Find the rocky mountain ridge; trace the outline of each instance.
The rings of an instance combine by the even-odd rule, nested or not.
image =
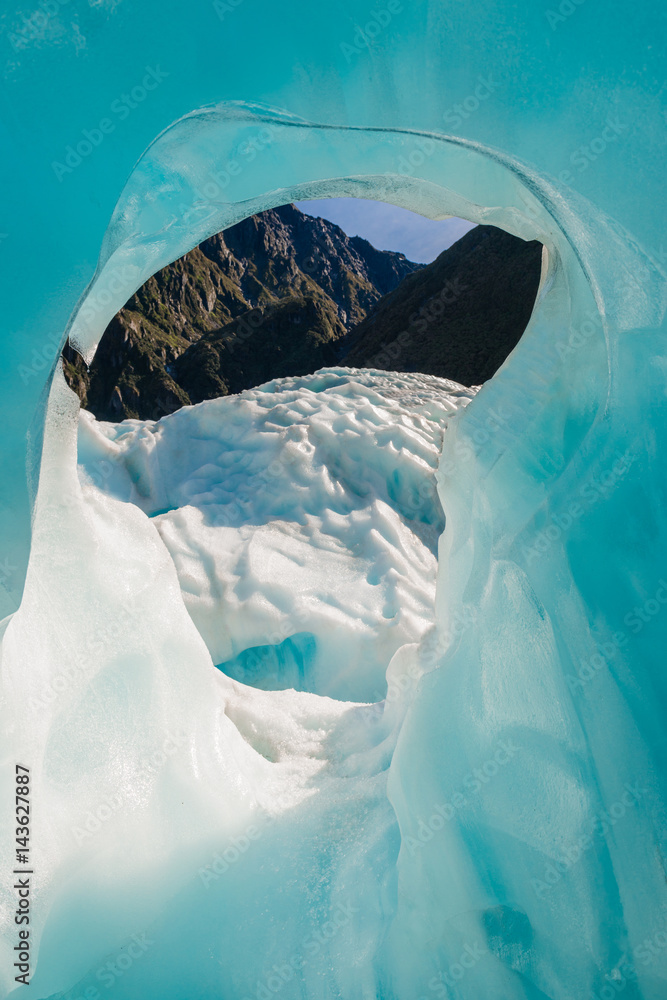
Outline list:
[[[496,227],[480,225],[471,230],[426,267],[407,276],[398,287],[372,306],[367,316],[337,345],[346,366],[420,372],[447,378],[468,386],[481,384],[492,377],[519,341],[529,321],[538,289],[541,271],[542,245],[536,241],[526,242]]]
[[[291,204],[256,215],[209,239],[149,279],[118,312],[105,331],[89,371],[72,349],[64,351],[65,374],[71,387],[78,393],[84,405],[100,419],[119,420],[127,417],[156,418],[204,397],[238,391],[280,374],[299,374],[336,362],[331,346],[365,317],[371,307],[399,284],[403,277],[422,267],[391,251],[379,251],[360,237],[348,237],[339,227],[323,219],[310,217]],[[228,362],[233,351],[236,356],[229,373],[210,375],[212,363],[211,341],[216,345],[212,355]],[[185,360],[183,356],[206,335],[210,344]],[[201,359],[208,359],[198,376],[197,365]],[[294,337],[295,327],[305,332],[304,337]]]
[[[349,237],[334,224],[305,215],[292,204],[251,217],[208,240],[149,279],[109,323],[90,369],[69,349],[64,354],[66,376],[86,407],[100,419],[117,421],[127,417],[156,419],[185,405],[240,391],[279,377],[304,374],[335,365],[433,374],[473,386],[491,378],[521,337],[530,318],[540,279],[542,248],[490,226],[476,226],[429,265],[413,264],[401,254],[377,250],[360,237]]]

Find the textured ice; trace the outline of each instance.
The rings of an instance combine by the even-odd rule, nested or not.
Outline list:
[[[40,4],[28,28],[8,12],[0,135],[5,198],[0,234],[3,272],[1,533],[2,631],[2,872],[13,867],[12,776],[17,759],[32,769],[31,986],[13,982],[16,892],[2,876],[2,987],[24,998],[75,997],[355,1000],[585,1000],[614,997],[664,1000],[667,986],[665,509],[664,55],[660,4],[564,3],[545,10],[531,2],[332,4],[252,2],[180,5],[148,3]],[[414,485],[430,483],[449,393],[410,377],[405,384],[426,411],[369,374],[321,391],[312,413],[291,408],[308,397],[306,379],[255,392],[124,432],[87,423],[53,362],[66,335],[90,358],[109,319],[145,279],[209,235],[259,210],[294,200],[348,195],[378,198],[439,218],[452,214],[497,225],[546,247],[540,292],[527,332],[500,372],[447,422],[435,479],[446,525],[438,543],[434,628],[427,617],[439,508],[431,495],[413,511]],[[264,487],[247,500],[262,523],[242,525],[243,489],[253,490],[255,449],[295,456],[311,429],[322,457],[333,420],[366,435],[361,466],[353,439],[335,445],[321,469],[300,458],[284,512]],[[216,433],[254,442],[232,467],[237,483],[220,480]],[[193,434],[184,425],[218,406],[234,412],[239,424]],[[214,530],[230,540],[194,571],[186,557]],[[297,622],[306,580],[323,597]],[[362,565],[351,558],[356,538],[336,518],[358,523]],[[374,698],[377,682],[388,699],[371,706],[339,697]],[[214,527],[206,520],[226,505],[231,524]],[[152,459],[170,453],[166,482]],[[230,633],[208,613],[219,601]],[[272,591],[267,559],[284,575]]]
[[[81,410],[79,444],[82,484],[100,488],[109,495],[135,503],[151,517],[175,565],[184,603],[212,658],[227,674],[263,687],[296,688],[351,701],[374,702],[384,698],[386,667],[399,646],[418,641],[434,622],[436,550],[444,519],[436,490],[435,471],[448,418],[474,396],[474,391],[434,377],[361,372],[344,368],[268,384],[252,391],[186,408],[158,422],[100,423]],[[283,644],[280,665],[273,648]]]

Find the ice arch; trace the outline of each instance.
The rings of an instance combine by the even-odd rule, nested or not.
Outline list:
[[[294,198],[346,196],[370,197],[404,206],[433,218],[457,213],[473,221],[497,225],[525,239],[539,239],[565,261],[572,255],[584,275],[600,310],[613,309],[621,329],[639,325],[642,307],[652,322],[662,306],[650,305],[660,278],[652,262],[582,199],[506,155],[473,142],[439,134],[393,129],[338,128],[313,124],[286,114],[233,102],[196,111],[174,123],[153,142],[134,169],[120,197],[104,240],[97,271],[73,320],[69,333],[74,345],[90,358],[100,336],[100,327],[150,275],[210,236],[250,215]],[[596,251],[602,244],[612,250],[604,267],[596,266]],[[625,289],[629,284],[639,286],[629,302]],[[575,264],[567,268],[572,282]]]
[[[143,926],[154,929],[158,943],[137,965],[140,987],[118,978],[114,996],[170,995],[175,977],[217,997],[211,953],[229,995],[256,995],[252,965],[259,947],[278,965],[302,955],[315,913],[342,913],[340,930],[301,973],[309,996],[444,996],[466,968],[458,989],[462,997],[586,997],[631,963],[639,996],[658,997],[665,978],[661,955],[645,965],[631,955],[664,923],[663,820],[664,742],[659,739],[666,696],[651,604],[636,634],[625,618],[635,602],[658,601],[663,528],[656,513],[647,531],[632,521],[632,511],[649,471],[656,439],[640,423],[636,342],[653,343],[664,312],[664,282],[656,265],[617,226],[549,180],[503,154],[460,139],[389,129],[335,129],[257,108],[221,106],[187,115],[159,137],[137,164],[118,203],[102,249],[100,267],[68,330],[73,344],[89,358],[110,317],[149,275],[211,234],[261,209],[290,200],[343,194],[376,197],[434,216],[453,214],[498,225],[548,248],[540,291],[530,326],[510,358],[446,436],[439,490],[449,524],[441,545],[437,630],[424,647],[399,650],[389,674],[414,681],[401,706],[392,706],[371,737],[361,739],[351,718],[337,718],[328,736],[352,750],[343,770],[379,787],[346,822],[362,833],[357,849],[330,860],[326,845],[304,856],[319,834],[320,813],[305,809],[307,779],[297,791],[238,735],[273,717],[267,754],[289,740],[295,712],[303,726],[327,713],[304,699],[295,707],[280,697],[240,706],[212,680],[209,661],[183,611],[170,568],[139,511],[121,540],[114,505],[80,494],[74,471],[75,406],[56,375],[47,409],[30,565],[23,604],[6,629],[2,683],[22,694],[8,711],[18,729],[28,700],[60,677],[62,694],[17,745],[38,766],[35,786],[60,820],[51,834],[43,826],[43,943],[37,977],[25,996],[44,996],[72,987]],[[223,834],[238,843],[261,808],[278,815],[269,840],[291,875],[311,865],[308,910],[270,869],[268,849],[211,883],[205,896],[190,885],[193,865],[207,862]],[[246,907],[243,934],[229,912],[244,894],[262,899],[263,883],[274,888],[269,919]],[[150,760],[165,734],[188,750],[158,775]],[[94,838],[69,835],[109,797],[108,814]],[[133,808],[122,825],[113,811],[119,772]],[[73,647],[96,661],[73,675],[66,670]],[[300,996],[299,978],[291,972],[280,987],[282,996]],[[285,952],[275,952],[275,921],[287,926]],[[379,780],[389,765],[389,809]],[[21,677],[26,656],[36,666],[29,678]],[[595,572],[603,551],[607,573]]]

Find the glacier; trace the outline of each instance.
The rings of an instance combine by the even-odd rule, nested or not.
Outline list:
[[[658,4],[528,3],[347,3],[318,8],[297,0],[286,10],[261,0],[191,5],[144,3],[41,4],[29,19],[6,12],[0,132],[6,198],[0,236],[4,283],[2,358],[3,476],[0,485],[2,792],[2,994],[41,998],[359,998],[365,1000],[663,999],[667,990],[665,583],[665,451],[664,13]],[[81,412],[56,360],[66,337],[89,360],[110,317],[150,275],[206,238],[255,212],[292,201],[335,196],[376,198],[439,219],[455,214],[545,245],[539,297],[524,337],[492,381],[472,390],[425,376],[336,369],[274,383],[145,423],[98,424]],[[16,983],[15,764],[31,768],[30,985]]]
[[[445,524],[436,491],[435,474],[447,420],[474,397],[474,391],[430,376],[394,375],[340,369],[268,384],[255,390],[186,408],[156,422],[128,421],[106,425],[82,409],[78,449],[82,485],[138,506],[151,517],[175,566],[184,603],[215,664],[225,664],[224,672],[254,685],[301,689],[345,701],[376,703],[386,695],[385,673],[392,656],[403,644],[418,641],[433,624],[437,542]],[[271,661],[278,646],[295,655],[293,635],[308,656],[289,670]]]

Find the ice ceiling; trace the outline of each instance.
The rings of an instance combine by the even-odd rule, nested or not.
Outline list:
[[[665,431],[663,10],[657,4],[531,3],[277,4],[240,0],[231,3],[42,5],[28,28],[20,13],[6,13],[2,116],[3,270],[1,550],[3,815],[9,818],[16,761],[32,768],[31,985],[17,985],[23,997],[287,998],[385,1000],[631,997],[663,1000],[667,986],[667,889],[665,883]],[[148,425],[102,431],[84,418],[53,362],[66,335],[89,359],[111,315],[147,277],[209,235],[261,209],[299,199],[343,195],[378,198],[435,217],[453,215],[497,225],[546,246],[539,297],[525,336],[496,377],[475,394],[438,381],[338,372],[276,385]],[[278,648],[271,667],[301,677],[297,692],[250,683],[243,645]],[[16,891],[3,879],[3,992],[13,989]],[[203,542],[234,498],[246,510],[246,535],[227,517],[209,550]],[[211,568],[204,583],[187,567],[192,551],[209,552]],[[9,820],[3,826],[3,872],[12,871],[15,844]],[[298,576],[320,603],[288,603]],[[368,669],[369,684],[349,683],[349,661]],[[326,548],[331,571],[308,574]]]

